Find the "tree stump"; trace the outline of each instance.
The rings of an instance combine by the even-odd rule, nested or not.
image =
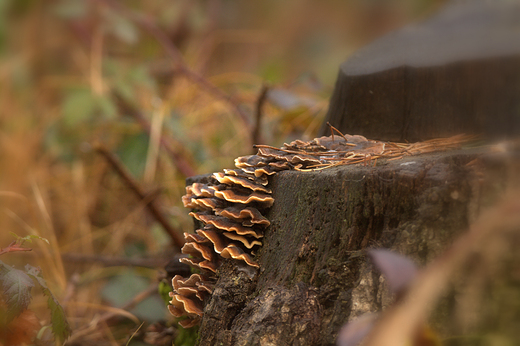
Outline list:
[[[343,324],[362,313],[379,310],[390,303],[391,298],[384,288],[384,280],[366,260],[365,250],[368,246],[389,248],[408,256],[420,264],[425,264],[445,250],[456,236],[467,228],[482,206],[491,203],[502,190],[509,174],[519,167],[517,161],[499,160],[483,155],[477,150],[460,150],[450,152],[409,157],[402,160],[378,162],[377,166],[344,166],[313,172],[283,171],[274,176],[271,185],[275,202],[267,216],[272,223],[265,232],[264,244],[256,257],[261,269],[257,272],[231,261],[226,262],[219,270],[219,278],[212,297],[206,306],[200,332],[199,345],[335,345],[338,332]]]
[[[388,35],[359,50],[341,65],[327,115],[326,120],[344,133],[364,135],[369,138],[394,141],[417,141],[460,134],[480,134],[492,139],[517,136],[520,132],[520,41],[520,3],[513,1],[453,1],[439,13],[423,23],[406,27]],[[330,135],[330,129],[324,123],[319,135]]]
[[[379,160],[376,165],[343,166],[313,172],[283,171],[275,175],[270,183],[275,203],[266,216],[271,221],[256,259],[261,268],[257,271],[228,260],[221,268],[214,292],[205,308],[199,335],[199,345],[284,345],[334,345],[341,326],[361,314],[380,310],[391,303],[392,298],[385,288],[385,280],[366,259],[366,248],[388,248],[409,257],[421,265],[428,263],[448,248],[454,239],[474,221],[481,208],[492,203],[507,186],[506,182],[520,170],[519,156],[497,157],[478,149],[467,149],[455,151],[408,157],[401,160]],[[484,133],[488,138],[517,137],[520,129],[520,36],[519,29],[520,5],[512,1],[490,2],[473,1],[465,3],[454,2],[446,9],[425,23],[403,29],[363,49],[342,65],[327,117],[328,121],[343,132],[380,140],[415,141],[464,133]],[[435,312],[433,326],[444,335],[454,335],[450,325],[454,305],[447,302]],[[500,319],[496,312],[488,312],[489,321]],[[328,128],[324,127],[321,134],[329,134]]]

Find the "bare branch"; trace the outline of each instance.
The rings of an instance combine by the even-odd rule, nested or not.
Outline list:
[[[149,199],[149,194],[144,191],[126,169],[115,155],[114,155],[104,146],[98,143],[94,145],[95,150],[103,156],[115,170],[126,184],[138,197],[140,199],[146,202],[146,206],[157,221],[161,224],[172,240],[175,246],[181,248],[185,243],[180,231],[173,228],[164,215],[159,209],[154,199]]]
[[[124,257],[104,256],[96,254],[92,255],[83,254],[75,253],[63,253],[62,256],[63,260],[68,262],[85,263],[97,263],[107,267],[112,266],[124,266],[135,267],[156,268],[163,267],[169,260],[169,258],[128,258]]]
[[[255,123],[255,125],[251,136],[253,144],[261,144],[261,120],[263,116],[263,107],[267,99],[269,88],[268,84],[263,84],[256,102]]]

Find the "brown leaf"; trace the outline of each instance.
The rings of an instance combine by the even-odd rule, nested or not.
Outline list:
[[[38,319],[36,315],[32,310],[26,309],[9,323],[7,326],[0,326],[0,343],[6,346],[20,346],[32,344],[34,339],[41,327]]]

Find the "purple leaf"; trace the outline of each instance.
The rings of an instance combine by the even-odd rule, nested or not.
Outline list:
[[[385,277],[391,292],[397,294],[401,294],[406,290],[417,275],[418,270],[415,264],[407,258],[391,251],[382,249],[375,249],[373,250],[369,250],[369,254],[376,266]]]
[[[7,306],[7,311],[4,322],[8,322],[17,316],[28,307],[32,297],[31,294],[31,288],[35,286],[30,277],[22,271],[14,268],[0,261],[0,282],[2,289],[1,293]]]
[[[337,343],[338,346],[354,346],[360,343],[368,334],[371,330],[375,324],[378,314],[370,314],[365,314],[354,320],[344,325],[340,331],[338,336]]]

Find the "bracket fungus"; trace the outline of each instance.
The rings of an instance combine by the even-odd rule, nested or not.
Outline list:
[[[236,169],[226,169],[222,172],[213,173],[206,184],[194,183],[186,187],[186,194],[181,198],[185,207],[194,210],[189,214],[202,223],[203,227],[194,233],[184,233],[186,242],[181,252],[190,256],[179,260],[199,270],[201,274],[192,274],[187,280],[175,275],[172,281],[173,290],[169,307],[170,312],[176,317],[187,316],[179,324],[186,328],[197,325],[201,321],[205,304],[210,297],[222,259],[232,259],[254,270],[260,266],[254,259],[254,253],[262,244],[264,230],[271,224],[264,214],[274,203],[269,184],[269,176],[284,170],[309,171],[350,164],[366,164],[372,160],[380,159],[398,159],[404,156],[455,148],[473,138],[461,135],[443,139],[438,139],[417,143],[394,143],[369,140],[362,136],[344,135],[332,127],[339,135],[317,138],[308,142],[296,140],[279,148],[257,144],[258,154],[235,158]]]

